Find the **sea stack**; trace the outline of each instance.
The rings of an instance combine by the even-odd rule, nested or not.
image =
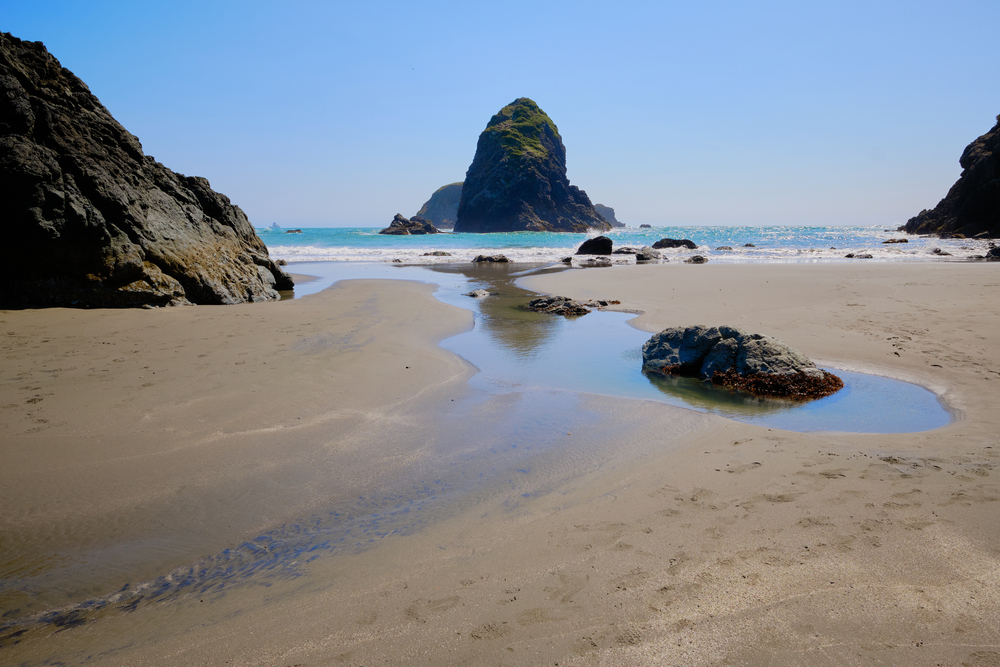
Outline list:
[[[9,236],[1,301],[19,300],[34,305],[93,307],[128,307],[152,305],[225,304],[281,298],[277,291],[293,288],[292,280],[274,262],[243,211],[211,188],[207,179],[177,174],[143,153],[139,140],[120,125],[80,79],[62,67],[40,42],[27,42],[0,32],[0,199],[3,203],[4,232]]]
[[[614,208],[603,205],[597,202],[594,206],[596,211],[614,228],[623,228],[627,226],[625,224],[617,220]]]
[[[415,217],[420,217],[428,221],[438,228],[452,229],[454,227],[463,188],[463,182],[458,182],[443,186],[437,189],[418,211]]]
[[[958,180],[933,210],[924,210],[910,220],[899,230],[914,234],[930,234],[971,237],[983,234],[991,238],[1000,238],[1000,114],[996,125],[987,133],[981,136],[966,147],[959,161],[963,171]]]
[[[483,232],[544,231],[585,233],[591,230],[609,231],[612,227],[596,210],[585,192],[569,184],[566,174],[566,151],[555,123],[529,98],[519,98],[495,114],[479,137],[476,153],[465,179],[454,230],[458,232]]]

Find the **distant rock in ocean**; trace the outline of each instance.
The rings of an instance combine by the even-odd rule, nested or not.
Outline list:
[[[595,210],[614,228],[623,228],[627,226],[616,219],[614,209],[610,207],[599,204],[594,204]]]
[[[612,227],[595,209],[585,192],[569,184],[566,174],[566,152],[555,123],[529,98],[519,98],[493,116],[479,138],[476,153],[465,179],[455,226],[455,232],[501,232],[524,231],[586,232],[592,229],[607,231]]]
[[[139,140],[122,127],[82,82],[48,53],[41,42],[25,42],[0,32],[0,189],[7,245],[5,278],[0,296],[37,305],[104,307],[130,307],[148,305],[227,304],[280,298],[277,290],[292,289],[292,279],[274,263],[244,212],[223,195],[212,190],[207,179],[177,174],[143,153]]]
[[[388,227],[379,231],[379,234],[390,235],[411,235],[434,234],[439,233],[435,226],[428,221],[418,216],[408,219],[397,213]]]
[[[1000,114],[996,125],[987,133],[981,136],[966,147],[959,161],[963,171],[958,180],[933,210],[924,210],[898,229],[913,234],[929,234],[971,237],[982,234],[992,238],[1000,238]]]
[[[430,222],[439,229],[452,229],[457,219],[457,213],[463,188],[463,182],[458,182],[443,186],[434,192],[429,199],[420,209],[416,215]]]

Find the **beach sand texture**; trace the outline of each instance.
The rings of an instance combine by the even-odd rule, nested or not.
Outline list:
[[[1,333],[0,561],[9,575],[73,568],[57,556],[170,537],[170,547],[145,564],[115,552],[124,569],[151,576],[332,503],[435,464],[439,443],[542,438],[557,443],[531,460],[542,479],[527,494],[513,476],[411,533],[386,536],[362,551],[316,559],[302,577],[243,587],[212,598],[148,604],[63,630],[34,630],[0,650],[5,665],[49,659],[112,665],[481,665],[999,665],[1000,657],[1000,489],[997,482],[1000,410],[1000,277],[996,263],[683,265],[669,264],[565,271],[521,280],[528,289],[580,298],[612,298],[643,314],[632,323],[650,331],[683,324],[729,324],[778,337],[822,364],[918,382],[939,393],[956,413],[953,423],[931,432],[881,435],[785,432],[650,402],[595,396],[476,396],[465,383],[475,369],[436,346],[439,340],[472,325],[470,313],[435,302],[428,285],[351,280],[309,298],[278,303],[139,311],[3,310]],[[521,413],[533,415],[535,430],[523,435],[508,420]],[[546,418],[535,413],[568,406],[573,410]]]

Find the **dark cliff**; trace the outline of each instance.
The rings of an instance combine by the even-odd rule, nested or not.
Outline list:
[[[615,212],[613,208],[598,203],[593,205],[595,209],[613,228],[623,228],[627,226],[616,219]]]
[[[463,188],[463,182],[458,182],[440,187],[434,192],[431,197],[421,208],[417,213],[415,217],[421,217],[439,228],[453,228],[457,219],[457,213]]]
[[[963,171],[958,180],[933,210],[924,210],[901,227],[901,231],[918,234],[961,235],[970,237],[985,233],[989,237],[995,238],[1000,237],[1000,116],[997,116],[997,124],[987,133],[981,136],[966,147],[959,161]]]
[[[279,298],[277,290],[292,288],[292,281],[273,261],[242,210],[223,195],[212,190],[207,179],[177,174],[143,153],[139,140],[122,127],[83,82],[52,57],[40,42],[26,42],[0,32],[0,199],[3,203],[0,226],[9,243],[6,261],[9,269],[0,294],[2,301],[21,300],[34,304],[115,307],[150,305],[225,304]]]
[[[465,179],[455,227],[455,232],[495,232],[528,231],[585,232],[591,229],[607,231],[612,227],[595,209],[585,192],[570,184],[566,176],[566,151],[555,124],[533,101],[527,98],[519,98],[493,116],[479,138],[476,153]]]

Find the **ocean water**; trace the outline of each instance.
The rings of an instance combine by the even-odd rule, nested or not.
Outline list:
[[[867,253],[881,261],[957,261],[985,254],[989,244],[984,240],[924,238],[873,226],[745,226],[620,228],[604,234],[612,239],[615,248],[651,245],[662,238],[689,239],[698,245],[698,250],[670,249],[661,251],[668,260],[678,261],[699,253],[713,262],[735,263],[758,262],[813,262],[858,261],[844,258],[847,253]],[[441,264],[471,261],[476,255],[502,253],[515,262],[552,263],[572,254],[589,235],[564,233],[524,232],[489,234],[444,233],[433,235],[407,236],[379,235],[379,228],[302,228],[301,233],[290,233],[284,229],[256,229],[273,258],[296,262],[334,261],[341,262],[392,262],[395,258],[409,264]],[[424,256],[436,250],[451,253],[448,257]],[[884,244],[885,240],[906,238],[908,243]],[[635,261],[631,255],[617,255],[615,261]],[[935,254],[936,248],[950,255]]]

